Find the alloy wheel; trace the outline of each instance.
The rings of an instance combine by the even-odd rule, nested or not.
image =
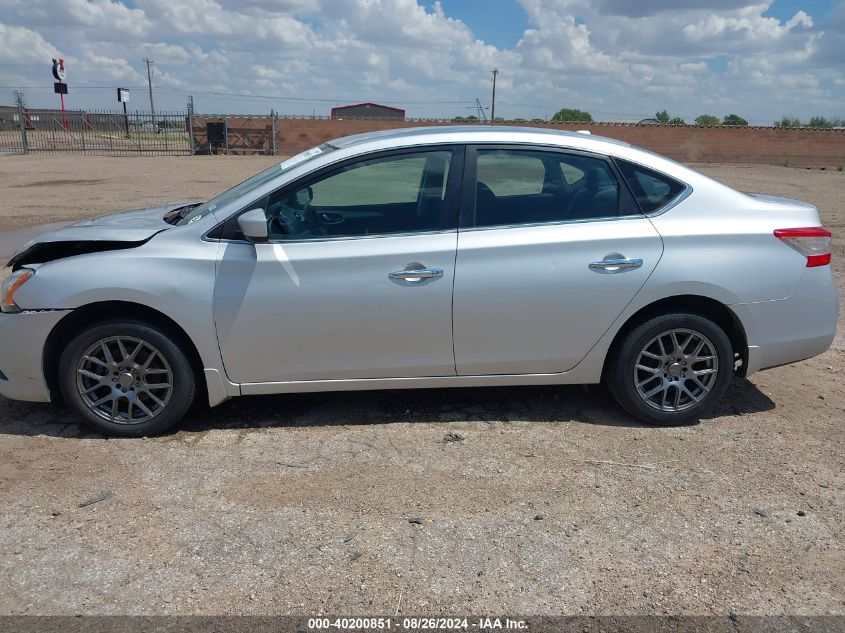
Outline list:
[[[690,329],[678,328],[665,331],[649,341],[639,353],[634,369],[633,378],[637,394],[652,408],[665,412],[680,412],[695,406],[707,397],[716,380],[718,373],[718,355],[712,342],[701,333]]]
[[[113,423],[130,425],[149,421],[164,411],[173,394],[173,374],[167,360],[151,343],[138,338],[127,336],[112,336],[100,340],[90,346],[80,358],[76,372],[76,386],[78,394],[87,408],[102,419]]]

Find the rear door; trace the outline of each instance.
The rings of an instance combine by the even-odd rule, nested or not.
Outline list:
[[[643,216],[612,162],[603,156],[544,148],[477,146],[468,148],[456,269],[453,315],[456,366],[458,375],[557,373],[573,368],[591,349],[644,284],[662,255],[662,240],[648,219]]]

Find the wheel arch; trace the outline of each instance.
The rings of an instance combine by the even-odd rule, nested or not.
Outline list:
[[[748,347],[745,329],[740,319],[729,306],[715,299],[699,295],[676,295],[657,300],[643,307],[629,317],[615,335],[606,355],[603,368],[603,373],[621,341],[637,326],[654,317],[675,312],[685,312],[698,315],[712,320],[725,332],[730,341],[736,360],[742,360],[741,366],[736,370],[737,375],[744,376],[748,365]]]
[[[85,305],[75,309],[63,318],[53,329],[48,337],[44,347],[43,362],[44,377],[52,398],[59,394],[58,371],[59,359],[62,352],[75,335],[84,329],[102,322],[120,319],[139,322],[159,327],[175,339],[187,356],[194,374],[197,393],[197,403],[203,397],[207,402],[207,385],[204,374],[202,361],[198,350],[192,339],[178,323],[163,313],[146,305],[122,301],[103,301]]]

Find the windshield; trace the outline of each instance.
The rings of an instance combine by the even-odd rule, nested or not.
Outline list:
[[[272,181],[291,169],[320,155],[335,149],[332,145],[324,144],[300,153],[278,164],[273,165],[206,202],[197,206],[184,208],[186,212],[177,225],[183,225],[195,222],[218,209]]]

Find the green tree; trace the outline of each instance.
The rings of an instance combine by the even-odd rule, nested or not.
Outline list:
[[[785,116],[780,120],[774,123],[775,127],[786,128],[794,128],[801,127],[802,124],[798,118]]]
[[[836,126],[837,121],[830,120],[823,116],[814,116],[810,118],[808,123],[808,127],[817,128],[831,128]]]
[[[748,121],[740,116],[736,114],[728,114],[723,119],[723,125],[748,126]]]
[[[576,109],[568,108],[563,108],[553,115],[551,121],[556,122],[580,122],[591,123],[593,122],[593,118],[590,113]]]
[[[655,117],[660,124],[669,125],[685,125],[686,123],[682,117],[674,116],[670,116],[666,110],[656,112]]]
[[[694,121],[696,125],[705,126],[717,126],[721,124],[720,119],[714,115],[703,114],[697,117],[696,117]]]

